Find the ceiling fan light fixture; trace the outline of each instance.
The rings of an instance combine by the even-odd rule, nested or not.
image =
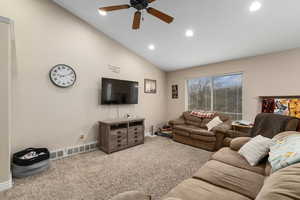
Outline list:
[[[155,45],[154,44],[150,44],[148,47],[148,49],[152,51],[155,50]]]
[[[261,9],[262,5],[259,1],[256,1],[252,2],[252,3],[249,8],[250,13],[251,12],[255,12]]]
[[[107,14],[107,12],[103,10],[99,9],[98,10],[99,14],[102,16],[106,16]]]
[[[194,35],[194,31],[190,29],[188,29],[187,31],[186,29],[185,36],[188,37],[193,37]]]

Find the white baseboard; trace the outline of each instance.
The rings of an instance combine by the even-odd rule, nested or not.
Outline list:
[[[9,178],[11,179],[5,182],[1,183],[0,184],[0,192],[6,190],[10,189],[10,187],[11,189],[13,184],[12,183],[12,178]]]

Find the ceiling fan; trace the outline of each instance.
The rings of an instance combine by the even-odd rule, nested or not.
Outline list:
[[[174,18],[154,8],[150,7],[149,8],[149,4],[157,0],[130,0],[130,5],[128,4],[112,6],[104,7],[98,9],[103,12],[107,12],[124,9],[128,9],[132,7],[136,9],[137,11],[135,12],[133,21],[132,28],[133,29],[135,30],[140,28],[141,15],[142,15],[141,11],[144,10],[145,10],[150,14],[156,17],[165,22],[170,24],[174,19]]]

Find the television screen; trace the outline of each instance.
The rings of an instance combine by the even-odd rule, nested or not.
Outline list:
[[[113,79],[106,78],[102,78],[101,104],[103,105],[114,104],[138,104],[138,82],[129,81]]]

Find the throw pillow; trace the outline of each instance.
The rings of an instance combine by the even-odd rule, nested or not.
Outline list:
[[[268,155],[270,146],[271,146],[272,142],[272,140],[268,138],[259,135],[253,138],[240,149],[238,153],[244,157],[252,167],[258,164],[264,157]]]
[[[216,117],[213,119],[208,123],[206,125],[208,129],[208,131],[210,131],[217,126],[223,123],[223,122],[219,117],[218,115],[217,117]]]
[[[270,147],[269,160],[270,163],[272,167],[272,172],[274,172],[280,169],[296,163],[300,163],[300,134],[295,134],[297,135],[291,135],[284,138],[278,139],[274,139],[273,145]]]

